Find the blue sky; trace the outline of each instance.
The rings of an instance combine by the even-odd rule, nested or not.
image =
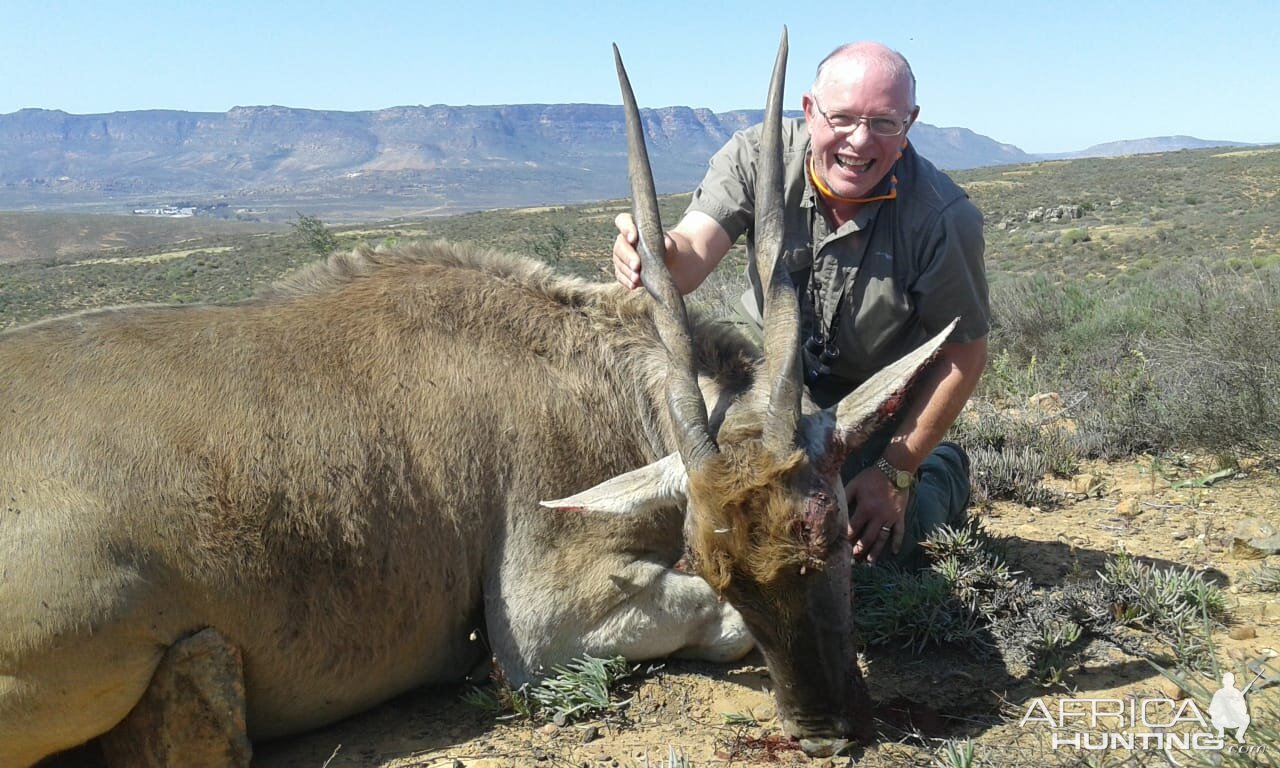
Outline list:
[[[151,108],[222,112],[236,105],[278,104],[300,108],[362,110],[414,104],[619,103],[609,43],[620,44],[642,106],[684,105],[722,110],[760,107],[780,28],[788,24],[792,43],[786,102],[796,108],[820,58],[843,41],[880,39],[908,56],[918,77],[923,122],[964,127],[1032,152],[1068,151],[1107,141],[1174,134],[1262,143],[1280,142],[1280,0],[1142,2],[1077,0],[1001,2],[891,2],[791,3],[750,0],[731,2],[580,2],[383,2],[379,0],[288,2],[225,0],[204,3],[47,0],[6,0],[0,18],[0,114],[34,106],[83,114]]]

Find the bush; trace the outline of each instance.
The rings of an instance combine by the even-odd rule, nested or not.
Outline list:
[[[1010,447],[1006,446],[998,449],[974,448],[968,451],[972,462],[972,480],[982,498],[1011,500],[1029,506],[1050,506],[1058,500],[1058,496],[1041,482],[1048,471],[1048,464],[1043,455],[1030,446]]]
[[[1081,228],[1071,228],[1062,231],[1059,235],[1059,243],[1065,246],[1074,245],[1078,243],[1088,242],[1092,239],[1087,229]]]
[[[630,699],[619,701],[613,699],[612,694],[618,683],[635,671],[622,656],[605,659],[588,655],[553,668],[551,675],[535,686],[524,686],[515,690],[500,680],[490,689],[472,688],[462,694],[465,703],[496,715],[513,715],[520,718],[555,722],[559,725],[620,711],[629,704]]]
[[[295,238],[309,251],[317,257],[326,257],[338,248],[338,243],[336,237],[323,223],[319,218],[298,212],[296,221],[290,224]]]
[[[993,323],[991,365],[978,394],[995,402],[1022,402],[1035,391],[1058,391],[1065,400],[1081,400],[1076,423],[1085,425],[1086,456],[1108,441],[1114,456],[1140,450],[1265,448],[1274,445],[1280,432],[1280,278],[1274,270],[1218,277],[1197,264],[1150,270],[1143,279],[1100,289],[1083,283],[1059,284],[1044,277],[1016,280],[992,286]]]

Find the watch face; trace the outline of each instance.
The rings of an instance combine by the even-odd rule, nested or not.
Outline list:
[[[905,490],[910,488],[913,484],[914,478],[913,474],[893,467],[882,457],[876,461],[876,465],[886,476],[894,487],[900,490]]]

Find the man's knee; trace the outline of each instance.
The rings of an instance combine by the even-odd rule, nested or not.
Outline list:
[[[951,441],[943,441],[932,451],[920,468],[918,485],[920,490],[931,497],[929,502],[938,508],[938,524],[944,523],[953,527],[964,524],[971,493],[970,468],[970,459],[961,446]]]
[[[920,567],[925,564],[920,545],[929,535],[943,526],[958,528],[966,523],[966,510],[970,497],[970,466],[968,456],[960,446],[951,442],[943,442],[931,452],[919,469],[917,481],[906,515],[906,533],[901,551],[892,558],[898,565],[905,567]]]

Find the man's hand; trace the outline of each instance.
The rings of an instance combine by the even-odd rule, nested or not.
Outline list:
[[[905,535],[905,513],[909,495],[908,491],[895,488],[878,468],[871,466],[863,470],[850,481],[845,489],[850,513],[848,535],[853,547],[853,557],[873,563],[884,554],[886,545],[891,545],[890,551],[895,554],[900,551]]]
[[[684,216],[674,228],[663,232],[667,267],[678,290],[685,295],[697,288],[716,266],[733,244],[728,235],[716,220],[700,212],[690,212]],[[631,213],[622,213],[615,217],[614,223],[619,233],[615,240],[612,253],[615,276],[618,283],[629,289],[641,286],[641,261],[637,250],[638,232]]]
[[[628,213],[619,213],[614,222],[619,234],[615,240],[612,253],[615,277],[618,283],[629,289],[634,289],[641,285],[640,273],[641,269],[640,257],[636,248],[639,237],[632,215]],[[664,243],[667,253],[675,252],[676,246],[670,234],[664,232]]]

